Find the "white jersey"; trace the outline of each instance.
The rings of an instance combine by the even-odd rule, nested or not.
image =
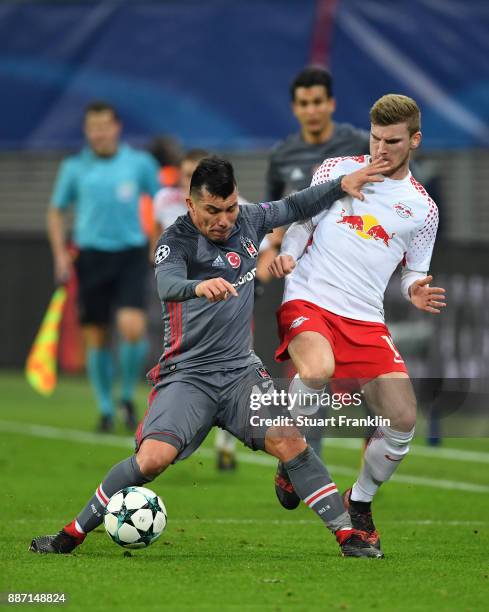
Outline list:
[[[155,220],[166,230],[178,217],[187,213],[187,208],[183,191],[180,187],[164,187],[158,191],[154,197],[153,203],[154,215]]]
[[[436,205],[422,186],[409,174],[402,180],[384,179],[383,183],[371,183],[361,189],[366,199],[362,201],[348,196],[334,203],[331,208],[312,219],[310,243],[291,274],[286,278],[283,302],[299,299],[306,300],[341,316],[363,321],[384,322],[383,299],[388,282],[399,263],[416,272],[425,273],[429,269],[438,223],[438,211]],[[370,161],[370,156],[332,158],[325,160],[314,175],[312,185],[323,183],[366,166]]]

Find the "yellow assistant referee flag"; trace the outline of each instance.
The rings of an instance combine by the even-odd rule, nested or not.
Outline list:
[[[59,287],[54,293],[49,304],[27,359],[25,370],[26,376],[28,381],[34,389],[43,395],[48,396],[54,391],[57,381],[57,356],[61,322],[63,311],[67,296],[66,287]]]

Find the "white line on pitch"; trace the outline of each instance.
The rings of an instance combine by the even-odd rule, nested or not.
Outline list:
[[[433,447],[426,447],[415,445],[411,445],[410,452],[411,455],[432,458],[461,461],[480,463],[489,463],[489,452],[472,451],[461,449]],[[363,445],[363,440],[357,438],[353,439],[347,438],[324,438],[324,444],[327,449],[327,446],[344,449],[361,449]]]
[[[114,446],[127,448],[134,447],[134,438],[105,434],[97,434],[76,430],[59,428],[48,426],[6,421],[0,421],[0,430],[30,436],[99,445]],[[400,483],[450,490],[460,490],[479,493],[489,493],[489,486],[471,483],[410,475],[396,475],[390,480]],[[246,453],[238,453],[237,458],[243,463],[270,466],[276,465],[276,460],[271,457]],[[356,477],[358,470],[346,467],[327,464],[332,474]],[[214,457],[215,451],[204,448],[198,450],[196,454],[206,457]]]
[[[450,448],[430,447],[411,445],[410,455],[430,458],[461,461],[472,463],[489,463],[489,452]],[[77,441],[98,444],[100,439],[111,441],[109,445],[125,447],[132,447],[134,442],[132,437],[109,434],[101,434],[33,424],[25,424],[35,436],[35,430],[44,431],[63,431],[61,438],[76,440],[69,437],[71,433],[79,440]],[[358,438],[324,438],[324,446],[349,450],[360,450],[363,445],[363,440]],[[18,428],[23,428],[24,424],[17,422],[0,420],[0,430],[9,431],[16,433],[25,433]],[[52,438],[58,437],[54,432]]]
[[[283,525],[312,524],[318,524],[317,520],[304,519],[292,520],[268,519],[211,519],[178,519],[172,520],[172,523],[192,523],[197,522],[227,524],[237,524],[258,523]],[[423,526],[487,526],[489,523],[482,521],[434,520],[383,520],[381,524],[387,524]]]
[[[244,519],[222,518],[205,518],[179,518],[171,519],[171,524],[177,524],[181,523],[188,524],[211,523],[224,524],[268,524],[279,525],[320,524],[317,520],[305,519],[290,520],[282,519]],[[407,520],[382,520],[382,524],[406,525],[421,526],[466,526],[470,527],[477,526],[488,526],[488,522],[477,520],[462,521],[460,520]],[[52,518],[11,519],[9,523],[27,524],[54,523],[61,524],[67,518],[61,519],[56,519]]]

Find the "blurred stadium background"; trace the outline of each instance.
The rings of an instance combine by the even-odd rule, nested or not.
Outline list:
[[[423,113],[423,147],[417,158],[417,179],[424,183],[440,207],[441,227],[432,267],[436,282],[447,288],[449,307],[442,317],[427,318],[402,301],[395,279],[388,292],[387,317],[402,348],[408,353],[413,375],[486,378],[489,367],[489,208],[486,201],[489,190],[489,6],[485,0],[399,0],[387,3],[380,0],[253,0],[230,3],[225,0],[187,1],[155,2],[3,2],[0,6],[0,79],[2,128],[0,132],[0,259],[3,271],[3,298],[0,303],[1,368],[21,368],[53,290],[52,267],[45,230],[45,215],[60,158],[83,145],[80,127],[84,105],[95,97],[109,100],[120,110],[126,141],[145,148],[155,135],[172,134],[186,147],[203,146],[228,156],[235,163],[241,193],[252,202],[262,200],[269,147],[298,128],[289,108],[288,85],[296,73],[310,62],[327,65],[333,73],[338,110],[334,118],[368,129],[368,108],[383,93],[400,92],[417,98]],[[278,375],[272,356],[275,343],[274,312],[280,300],[281,284],[273,281],[256,307],[256,350]],[[158,357],[160,342],[159,305],[152,290],[150,312],[151,361]]]

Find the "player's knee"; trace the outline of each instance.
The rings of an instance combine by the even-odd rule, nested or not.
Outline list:
[[[84,326],[83,330],[84,336],[85,341],[88,348],[100,349],[108,346],[109,342],[108,331],[106,326],[101,325],[89,324]]]
[[[145,440],[142,445],[136,456],[139,467],[143,475],[149,478],[155,478],[160,474],[173,462],[177,455],[177,451],[174,447],[167,443],[155,440]]]
[[[123,331],[120,332],[126,342],[131,343],[135,343],[139,341],[142,337],[144,332],[144,327],[136,327],[132,328],[127,328]]]
[[[139,341],[145,332],[146,322],[144,314],[136,309],[121,309],[118,314],[117,320],[119,332],[126,342],[133,343]]]
[[[135,343],[139,341],[143,337],[144,331],[144,326],[134,325],[136,326],[127,326],[120,329],[120,333],[124,340],[129,343]]]
[[[302,364],[298,369],[299,376],[302,381],[309,386],[313,387],[326,385],[334,373],[334,367],[324,363],[310,363],[308,364]]]
[[[160,457],[148,454],[140,455],[138,453],[137,461],[138,459],[138,464],[143,475],[149,478],[154,478],[163,472],[169,464]]]
[[[402,432],[409,432],[414,430],[416,423],[416,401],[414,400],[403,406],[403,410],[397,415],[395,421],[391,423],[391,427],[396,430]]]
[[[267,452],[281,461],[285,462],[295,457],[306,449],[307,444],[304,438],[296,428],[287,428],[287,431],[278,430],[278,428],[270,428],[267,432],[265,440],[265,448]]]
[[[406,433],[414,430],[416,422],[416,418],[414,413],[414,415],[403,415],[396,423],[394,428],[399,431]]]

